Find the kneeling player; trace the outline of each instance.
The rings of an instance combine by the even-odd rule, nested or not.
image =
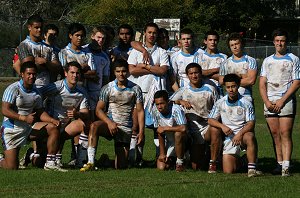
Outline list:
[[[175,153],[177,158],[176,163],[176,171],[179,172],[184,171],[183,159],[184,155],[184,143],[186,135],[186,119],[183,111],[179,105],[171,103],[169,103],[168,94],[166,91],[162,90],[156,92],[154,96],[155,108],[154,106],[153,114],[154,126],[157,130],[159,139],[159,143],[160,153],[157,162],[157,169],[164,170],[168,164],[168,157],[172,156],[172,152],[174,152],[174,146],[175,148]],[[166,153],[166,145],[169,147]]]
[[[239,94],[238,90],[241,81],[239,77],[235,74],[229,74],[224,76],[224,82],[227,95],[217,101],[212,110],[209,116],[208,124],[213,127],[217,128],[222,131],[225,135],[223,154],[223,169],[224,173],[234,173],[238,168],[238,159],[237,157],[240,153],[241,148],[247,148],[248,170],[248,177],[252,177],[257,176],[261,174],[261,172],[256,170],[257,148],[257,144],[254,132],[255,119],[254,110],[252,103]],[[222,123],[218,121],[222,119]]]
[[[139,127],[139,133],[144,134],[144,119],[143,98],[141,88],[137,85],[127,79],[128,69],[128,63],[124,60],[117,60],[114,64],[114,71],[116,79],[103,87],[100,92],[99,100],[96,109],[96,114],[100,121],[96,121],[91,124],[89,135],[88,158],[88,163],[84,165],[85,166],[79,170],[83,172],[95,169],[94,168],[95,154],[99,136],[104,137],[109,140],[114,139],[115,143],[115,152],[116,156],[115,161],[115,168],[120,169],[127,168],[128,164],[128,154],[132,132],[132,112],[135,106],[137,111]],[[139,135],[138,144],[143,140],[144,136],[145,135]],[[107,106],[107,114],[105,111]]]
[[[44,170],[56,170],[61,171],[60,167],[56,166],[55,161],[55,155],[58,148],[59,136],[59,132],[57,128],[59,122],[48,115],[42,108],[42,98],[37,90],[34,83],[36,78],[37,68],[34,62],[26,62],[21,65],[20,73],[22,79],[19,81],[14,83],[7,87],[3,95],[2,102],[2,111],[4,118],[1,130],[1,137],[3,142],[5,158],[0,159],[0,167],[7,169],[18,169],[19,165],[18,155],[21,147],[29,140],[36,140],[38,141],[48,137],[47,142],[47,148],[48,152],[46,162],[44,166]],[[34,122],[36,117],[40,119],[43,122]]]

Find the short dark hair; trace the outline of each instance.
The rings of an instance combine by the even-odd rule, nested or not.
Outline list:
[[[43,32],[45,36],[47,34],[49,30],[53,30],[56,31],[57,35],[59,34],[59,30],[57,26],[54,24],[48,24],[44,26],[44,28]]]
[[[25,62],[21,64],[20,73],[24,73],[27,68],[34,68],[37,72],[37,67],[34,61],[29,61]]]
[[[223,80],[224,84],[227,82],[234,82],[238,85],[240,85],[241,79],[238,75],[231,73],[233,74],[229,74],[225,75]]]
[[[157,24],[153,22],[151,22],[147,23],[144,27],[144,31],[145,33],[148,27],[152,27],[156,28],[157,32],[159,29],[159,28]]]
[[[190,63],[186,66],[185,70],[186,74],[188,74],[188,70],[192,68],[198,68],[200,73],[202,74],[202,67],[197,63]]]
[[[128,29],[129,31],[129,33],[132,37],[134,35],[133,28],[128,24],[123,24],[119,26],[117,31],[119,35],[121,29]]]
[[[128,67],[128,62],[126,60],[122,59],[118,59],[113,63],[112,68],[114,72],[117,67],[122,67],[126,68],[127,72],[129,68]]]
[[[206,40],[208,39],[206,38],[210,35],[213,35],[217,37],[217,40],[219,40],[219,34],[214,30],[210,30],[206,32],[204,38]]]
[[[82,24],[78,23],[71,23],[68,28],[68,34],[74,35],[76,32],[83,31],[85,37],[86,35],[86,30],[84,26]]]
[[[272,34],[273,41],[275,37],[278,36],[285,36],[287,41],[288,39],[288,32],[286,30],[279,28],[275,30],[274,30]]]
[[[168,102],[169,100],[168,92],[165,90],[161,90],[157,91],[154,95],[154,100],[158,98],[162,98],[166,101]]]
[[[42,23],[43,25],[44,21],[40,15],[36,14],[31,16],[30,16],[27,21],[28,26],[29,25],[32,25],[34,23]]]
[[[74,66],[78,68],[81,73],[82,69],[82,68],[80,64],[76,61],[70,61],[72,62],[68,62],[65,66],[64,69],[67,73],[72,65],[73,66]]]
[[[227,40],[227,44],[230,49],[230,47],[229,42],[233,40],[239,40],[241,43],[243,48],[245,45],[245,41],[243,37],[240,33],[234,32],[230,34]]]
[[[186,34],[188,34],[192,36],[193,39],[194,37],[194,32],[189,28],[185,28],[181,30],[180,33],[180,37],[181,39],[181,35]]]
[[[168,37],[169,35],[169,31],[167,29],[163,28],[159,28],[158,33],[158,35],[163,35]]]

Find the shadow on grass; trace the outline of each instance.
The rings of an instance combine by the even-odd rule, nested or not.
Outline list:
[[[265,157],[261,158],[259,158],[258,163],[259,169],[263,171],[265,173],[270,173],[272,174],[274,169],[276,168],[276,162],[275,158]],[[294,173],[300,173],[300,162],[295,160],[292,160],[291,165],[291,172]]]

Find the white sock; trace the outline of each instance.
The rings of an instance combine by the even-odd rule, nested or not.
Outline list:
[[[80,134],[79,139],[79,144],[82,145],[83,148],[88,148],[88,136],[84,134]]]
[[[290,166],[290,161],[283,161],[282,165],[282,169],[288,169]]]
[[[88,147],[87,151],[88,155],[88,162],[94,164],[95,155],[96,149],[93,147]]]
[[[277,163],[282,166],[283,165],[283,161],[278,161]]]
[[[182,165],[183,163],[183,159],[177,158],[176,163],[178,165]]]

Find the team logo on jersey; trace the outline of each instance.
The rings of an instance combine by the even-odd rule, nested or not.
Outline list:
[[[227,111],[229,115],[232,115],[232,109],[228,108]]]
[[[221,64],[222,63],[222,59],[220,58],[216,58],[216,62],[217,64]]]
[[[287,67],[289,63],[285,61],[283,64],[284,67]]]
[[[243,113],[243,108],[239,107],[237,109],[237,113],[238,115],[242,115]]]

